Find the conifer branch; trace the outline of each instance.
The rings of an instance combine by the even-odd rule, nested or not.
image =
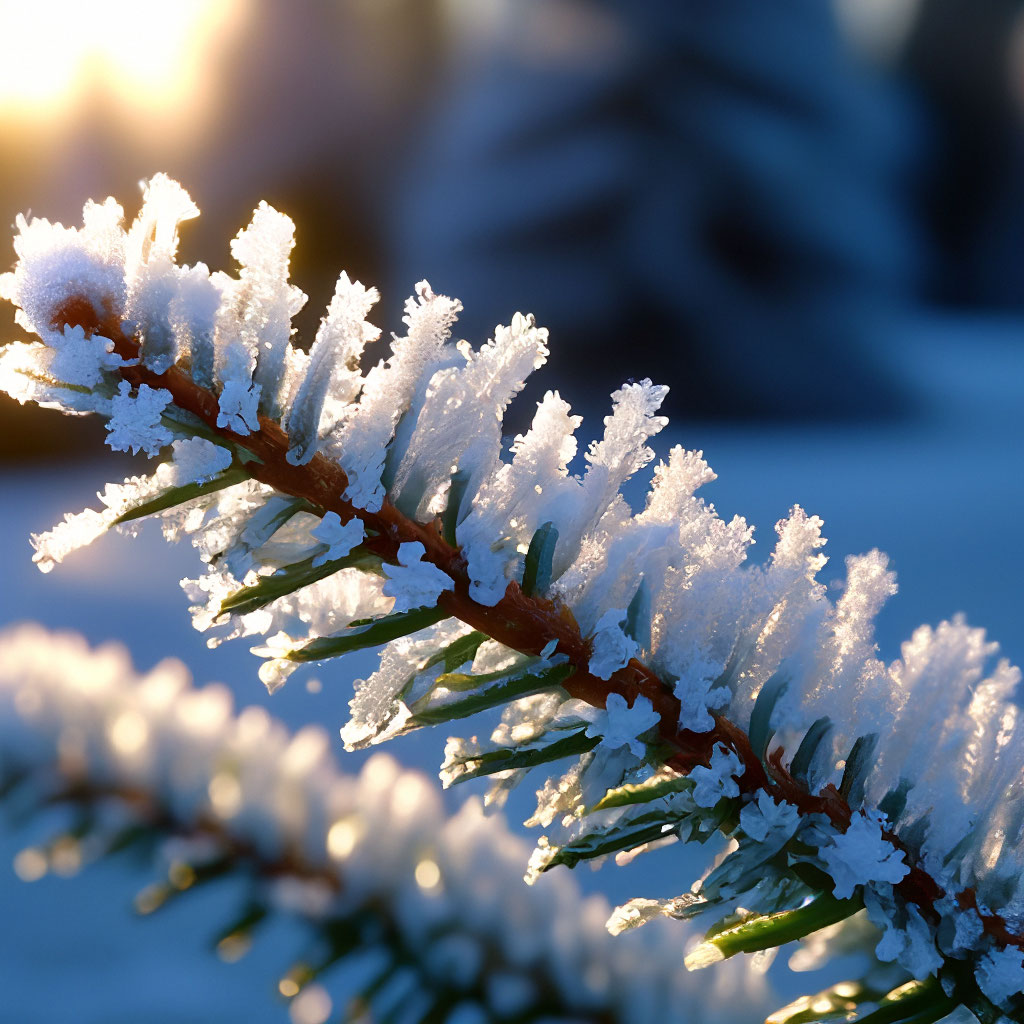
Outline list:
[[[380,951],[394,970],[412,970],[424,995],[423,1019],[445,1019],[457,1007],[477,1007],[493,1020],[528,1022],[553,1019],[605,1024],[663,1020],[676,1000],[691,1004],[688,1021],[727,1024],[732,1015],[703,1000],[662,935],[622,944],[603,934],[593,910],[566,876],[524,903],[518,877],[525,848],[497,818],[484,819],[475,800],[454,816],[445,816],[427,780],[378,753],[356,777],[340,772],[326,751],[325,735],[310,726],[294,735],[256,707],[232,714],[227,692],[216,686],[194,690],[182,665],[169,661],[138,677],[120,648],[89,649],[81,637],[24,626],[0,634],[0,800],[15,808],[20,821],[60,806],[71,811],[73,826],[19,853],[14,867],[25,880],[36,880],[51,870],[67,876],[99,859],[140,851],[156,862],[156,878],[134,898],[137,913],[149,914],[228,876],[246,883],[237,914],[219,926],[213,944],[229,962],[243,957],[267,921],[281,913],[304,919],[310,935],[303,951],[283,954],[279,993],[292,1000],[313,983],[331,984],[331,969],[343,962]],[[764,997],[764,980],[738,965],[730,972],[733,998],[749,1013]],[[469,864],[487,864],[492,876],[483,883],[466,869]]]
[[[755,755],[745,732],[722,715],[714,715],[714,728],[701,734],[679,728],[680,702],[648,666],[635,658],[604,681],[588,672],[591,652],[569,608],[560,601],[525,594],[516,581],[510,581],[503,598],[490,608],[469,597],[469,581],[462,551],[445,540],[439,517],[425,524],[406,517],[386,499],[378,512],[361,509],[342,498],[349,484],[342,467],[317,453],[307,464],[295,466],[288,462],[289,439],[276,421],[259,415],[259,429],[242,436],[217,425],[218,399],[175,365],[159,375],[140,364],[141,340],[125,334],[115,316],[98,320],[87,296],[73,294],[54,314],[50,325],[59,331],[76,327],[114,341],[114,351],[131,365],[119,369],[120,376],[136,389],[140,384],[169,391],[174,405],[198,417],[206,427],[255,457],[247,466],[251,477],[279,491],[307,501],[321,512],[335,512],[343,523],[357,517],[373,535],[364,546],[385,561],[395,563],[401,543],[423,543],[425,558],[455,581],[454,589],[440,594],[438,604],[445,612],[520,654],[536,657],[553,640],[575,670],[561,685],[569,695],[603,710],[611,693],[620,694],[631,707],[639,695],[650,701],[658,719],[658,734],[668,747],[663,764],[685,775],[697,765],[708,766],[715,744],[722,744],[738,756],[744,769],[738,780],[741,793],[768,792],[776,802],[793,804],[803,815],[823,815],[844,832],[853,812],[844,797],[831,784],[815,795],[793,777],[782,762],[783,748],[772,750],[766,765]],[[907,901],[928,911],[947,893],[909,857],[910,870],[895,886]],[[1024,948],[1024,936],[1010,931],[1001,915],[982,914],[983,929],[1000,943]],[[976,893],[969,887],[954,895],[959,907],[976,907]],[[883,829],[884,837],[905,855],[910,852],[893,832]]]
[[[265,638],[261,678],[274,690],[298,664],[383,644],[380,669],[358,685],[342,739],[353,749],[501,705],[505,710],[489,740],[451,738],[440,776],[446,784],[490,774],[497,803],[531,769],[572,758],[569,768],[542,788],[532,822],[550,829],[530,859],[528,881],[555,866],[725,831],[738,845],[692,892],[668,901],[633,900],[608,925],[617,932],[659,916],[723,915],[708,934],[707,956],[788,935],[815,915],[801,907],[859,907],[885,932],[877,951],[918,979],[939,978],[947,999],[1017,1011],[1024,1000],[1024,805],[1021,800],[1024,745],[1010,696],[1021,674],[1006,662],[986,668],[995,648],[960,620],[919,630],[890,667],[877,661],[872,619],[896,585],[880,552],[849,560],[845,595],[833,606],[819,581],[822,523],[795,506],[765,568],[742,568],[752,532],[740,518],[724,524],[693,492],[714,477],[701,455],[677,448],[655,472],[645,511],[632,516],[619,494],[620,485],[654,456],[645,442],[668,422],[655,414],[666,391],[646,381],[621,388],[582,478],[568,475],[579,421],[555,392],[544,396],[530,431],[502,458],[499,424],[507,403],[546,356],[546,333],[519,314],[480,350],[447,343],[459,306],[420,283],[388,361],[360,374],[361,349],[379,333],[365,318],[377,295],[343,275],[308,356],[289,345],[290,319],[304,297],[286,281],[292,222],[263,204],[233,244],[239,278],[175,265],[178,223],[198,212],[179,185],[157,175],[134,226],[124,233],[117,204],[87,205],[83,230],[20,221],[19,265],[0,285],[44,344],[12,346],[0,359],[0,383],[18,398],[108,417],[111,447],[173,452],[153,476],[108,486],[102,503],[34,540],[43,570],[108,528],[146,513],[159,517],[169,538],[190,534],[210,569],[188,585],[197,627]],[[891,717],[877,711],[896,690],[903,703]]]

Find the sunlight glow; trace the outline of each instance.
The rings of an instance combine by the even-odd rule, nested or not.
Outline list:
[[[433,860],[427,859],[423,859],[415,866],[415,879],[420,888],[428,891],[434,889],[440,884],[441,878],[441,874],[439,866]]]
[[[129,757],[143,750],[148,740],[149,732],[148,726],[144,717],[136,711],[128,709],[120,713],[109,726],[108,733],[110,742],[117,753]]]
[[[47,857],[43,851],[35,847],[29,847],[20,851],[14,859],[13,866],[17,877],[23,881],[28,882],[35,881],[45,876],[48,869]]]
[[[207,40],[235,21],[243,6],[243,0],[176,0],[175,4],[148,0],[37,0],[0,0],[0,30],[6,42],[4,59],[0,64],[0,109],[14,107],[30,113],[53,113],[60,105],[68,105],[77,89],[98,85],[125,105],[148,109],[180,103],[193,91],[205,54]]]
[[[340,860],[347,858],[353,851],[360,837],[362,831],[358,823],[351,819],[343,819],[334,823],[330,828],[327,835],[327,849],[329,854],[333,859]]]
[[[328,993],[322,986],[314,984],[306,987],[295,997],[289,1008],[289,1014],[292,1024],[325,1024],[332,1011],[332,1001]]]
[[[242,804],[242,790],[240,782],[235,776],[225,772],[220,772],[211,779],[208,785],[208,796],[215,813],[222,818],[229,818],[238,813]]]
[[[73,836],[66,835],[58,838],[52,845],[49,856],[49,866],[54,873],[62,877],[72,877],[81,869],[83,861],[81,845]]]
[[[280,980],[278,984],[278,989],[281,995],[286,998],[292,998],[299,993],[300,987],[296,981],[290,977],[285,977]]]
[[[252,944],[252,940],[247,934],[235,932],[224,937],[217,943],[216,950],[218,957],[226,963],[234,963],[242,959],[250,951]]]

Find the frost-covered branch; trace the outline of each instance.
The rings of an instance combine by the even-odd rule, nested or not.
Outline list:
[[[665,389],[644,381],[616,391],[602,438],[589,446],[582,475],[570,473],[579,421],[554,391],[540,402],[531,429],[503,453],[500,420],[508,403],[547,354],[547,333],[519,314],[480,349],[448,342],[459,305],[420,284],[389,357],[361,374],[362,349],[379,334],[365,319],[377,295],[343,276],[309,355],[289,344],[289,320],[302,298],[286,280],[291,222],[264,205],[233,245],[238,277],[174,264],[177,226],[196,210],[180,186],[159,175],[148,186],[142,214],[126,232],[116,202],[86,206],[83,229],[20,221],[17,269],[1,285],[41,343],[9,346],[0,364],[0,381],[16,398],[109,417],[111,445],[172,455],[152,476],[107,487],[102,504],[34,540],[44,570],[107,528],[155,514],[170,538],[191,534],[209,570],[186,585],[197,626],[222,638],[261,635],[262,678],[273,690],[299,665],[383,644],[380,669],[358,685],[343,737],[351,748],[501,706],[503,719],[488,738],[450,739],[441,776],[448,783],[492,774],[496,802],[533,767],[569,760],[569,767],[544,784],[532,822],[549,830],[531,860],[530,879],[553,866],[725,831],[737,841],[727,860],[680,898],[633,902],[614,916],[615,928],[642,923],[658,911],[674,917],[712,913],[721,920],[688,962],[699,967],[738,952],[769,948],[866,910],[884,932],[878,954],[937,987],[907,1004],[905,1018],[963,1003],[985,1019],[1019,1011],[1024,978],[1024,806],[1021,795],[1024,748],[1011,698],[1021,675],[960,620],[917,631],[892,666],[878,661],[872,623],[896,583],[879,552],[848,560],[844,594],[833,604],[817,576],[825,563],[820,520],[794,507],[765,566],[744,565],[753,530],[740,518],[725,523],[695,492],[715,476],[699,453],[676,448],[655,470],[645,509],[633,515],[618,491],[650,459]]]
[[[687,1021],[732,1021],[737,1008],[749,1020],[766,997],[763,975],[738,966],[711,989],[685,973],[666,933],[625,944],[614,941],[601,926],[610,909],[599,897],[584,899],[567,875],[536,891],[524,891],[520,876],[527,849],[498,819],[485,817],[475,799],[448,818],[427,779],[378,754],[356,776],[341,774],[329,753],[327,733],[313,726],[292,734],[258,707],[233,712],[229,691],[217,685],[194,689],[182,664],[167,660],[139,678],[122,648],[110,645],[91,651],[81,638],[26,626],[0,635],[0,776],[5,798],[21,813],[62,803],[73,809],[75,826],[46,845],[25,848],[14,863],[21,877],[33,880],[50,869],[66,874],[83,861],[144,844],[157,846],[164,876],[137,895],[136,907],[145,914],[210,881],[233,875],[250,879],[238,916],[220,931],[218,949],[228,960],[242,956],[270,914],[296,914],[309,923],[309,947],[280,978],[279,991],[291,999],[329,977],[329,968],[344,958],[367,977],[363,1013],[379,1013],[400,994],[406,1003],[403,1020],[457,1021],[563,1019],[604,1023],[662,1021],[685,1004]]]

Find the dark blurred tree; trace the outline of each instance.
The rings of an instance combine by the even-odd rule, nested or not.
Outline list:
[[[1023,3],[1019,0],[923,0],[897,69],[920,99],[930,143],[922,155],[920,209],[932,256],[928,292],[929,298],[944,305],[1024,309],[1024,114]]]
[[[465,58],[409,172],[406,198],[394,220],[399,282],[406,287],[416,274],[467,301],[465,328],[471,338],[510,314],[507,295],[520,296],[555,333],[555,362],[605,391],[627,376],[651,375],[673,384],[674,413],[722,416],[859,416],[894,410],[900,400],[878,357],[875,326],[915,290],[919,256],[902,189],[904,122],[849,58],[829,6],[818,0],[697,2],[538,0],[514,6],[483,52]]]

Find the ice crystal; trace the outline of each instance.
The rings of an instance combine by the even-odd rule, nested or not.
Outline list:
[[[94,389],[104,381],[108,373],[118,368],[123,362],[113,351],[113,342],[99,335],[87,336],[81,326],[65,325],[62,333],[52,333],[48,335],[48,343],[53,353],[47,368],[50,375],[58,381],[88,389]]]
[[[144,452],[149,455],[155,455],[172,440],[173,434],[160,420],[163,412],[172,400],[171,393],[163,389],[154,390],[142,383],[133,396],[128,382],[121,382],[117,394],[112,401],[112,413],[107,426],[109,446],[116,451]]]
[[[366,314],[379,299],[376,289],[367,289],[357,282],[351,282],[344,272],[339,278],[333,299],[322,322],[311,350],[309,367],[298,390],[286,421],[291,444],[287,457],[294,464],[308,463],[319,447],[321,425],[327,400],[341,412],[357,397],[362,381],[358,366],[364,346],[378,337],[380,332],[365,321]]]
[[[799,809],[783,800],[776,802],[767,792],[761,791],[757,796],[756,800],[744,806],[740,812],[739,826],[747,836],[758,843],[781,847],[795,834],[801,822]]]
[[[258,408],[261,390],[259,385],[253,385],[244,380],[226,378],[224,382],[219,401],[219,413],[216,424],[243,435],[259,429]]]
[[[943,958],[936,947],[933,929],[915,906],[906,907],[906,921],[898,928],[887,915],[871,915],[871,902],[868,900],[869,914],[875,922],[886,929],[874,952],[880,960],[886,962],[896,961],[915,977],[920,978],[931,976],[942,966]]]
[[[626,613],[624,609],[609,609],[596,624],[592,640],[592,652],[589,664],[590,671],[599,678],[608,680],[614,672],[623,667],[635,656],[639,653],[639,646],[634,639],[626,635],[622,628],[626,621]]]
[[[724,798],[736,797],[740,794],[737,778],[743,774],[743,765],[735,753],[722,744],[717,744],[714,749],[708,767],[697,766],[691,771],[690,776],[694,783],[693,800],[700,807],[713,808]]]
[[[167,482],[173,486],[182,486],[189,483],[202,483],[207,482],[227,469],[232,464],[232,453],[227,449],[204,438],[190,438],[171,442],[173,471]]]
[[[441,512],[451,475],[461,469],[469,475],[474,492],[495,468],[500,450],[501,419],[508,402],[522,387],[527,375],[547,358],[546,331],[536,328],[532,318],[516,314],[509,327],[497,327],[494,339],[477,351],[462,343],[457,349],[461,364],[436,371],[423,394],[413,430],[399,460],[391,488],[395,502],[415,516]]]
[[[311,535],[323,544],[327,545],[327,550],[314,558],[312,566],[317,567],[331,560],[338,559],[346,555],[363,540],[366,532],[362,523],[359,519],[351,519],[343,525],[337,513],[328,512],[323,518],[318,526],[311,529]],[[255,538],[250,537],[250,542]]]
[[[997,1005],[1005,1004],[1010,997],[1024,993],[1024,957],[1019,949],[993,950],[981,958],[977,971],[977,978],[982,991]]]
[[[66,515],[62,522],[49,531],[31,536],[35,551],[34,560],[43,572],[48,572],[72,552],[89,544],[115,525],[134,508],[169,492],[192,483],[208,481],[228,468],[232,460],[231,452],[203,438],[186,438],[171,442],[171,460],[160,465],[151,477],[131,477],[119,484],[108,484],[98,496],[104,506],[101,510],[87,509],[80,513]]]
[[[396,565],[389,566],[386,571],[388,579],[383,588],[383,594],[395,598],[393,612],[401,612],[425,606],[433,606],[441,592],[454,588],[454,581],[445,573],[424,559],[425,547],[417,541],[399,545]]]
[[[424,402],[427,388],[435,372],[456,362],[457,358],[446,345],[461,305],[448,297],[435,295],[425,280],[416,285],[416,297],[408,300],[404,320],[408,330],[407,335],[393,339],[391,358],[370,369],[363,381],[359,400],[346,419],[326,442],[326,448],[340,458],[349,478],[347,496],[357,505],[372,511],[379,510],[385,493],[382,477],[388,455],[392,455],[392,473],[396,467],[398,446],[389,447],[403,414]]]
[[[850,898],[858,886],[874,882],[897,883],[908,873],[909,868],[905,861],[905,854],[898,850],[882,834],[883,827],[888,825],[884,816],[876,812],[867,811],[854,814],[847,830],[832,837],[830,844],[821,849],[821,855],[827,869],[835,882],[834,895],[838,898]]]
[[[644,757],[645,743],[638,738],[658,724],[659,718],[648,698],[640,696],[636,697],[632,705],[627,705],[626,699],[617,693],[613,693],[608,696],[606,708],[587,726],[586,735],[600,737],[602,745],[609,750],[615,750],[626,746],[635,757]]]

